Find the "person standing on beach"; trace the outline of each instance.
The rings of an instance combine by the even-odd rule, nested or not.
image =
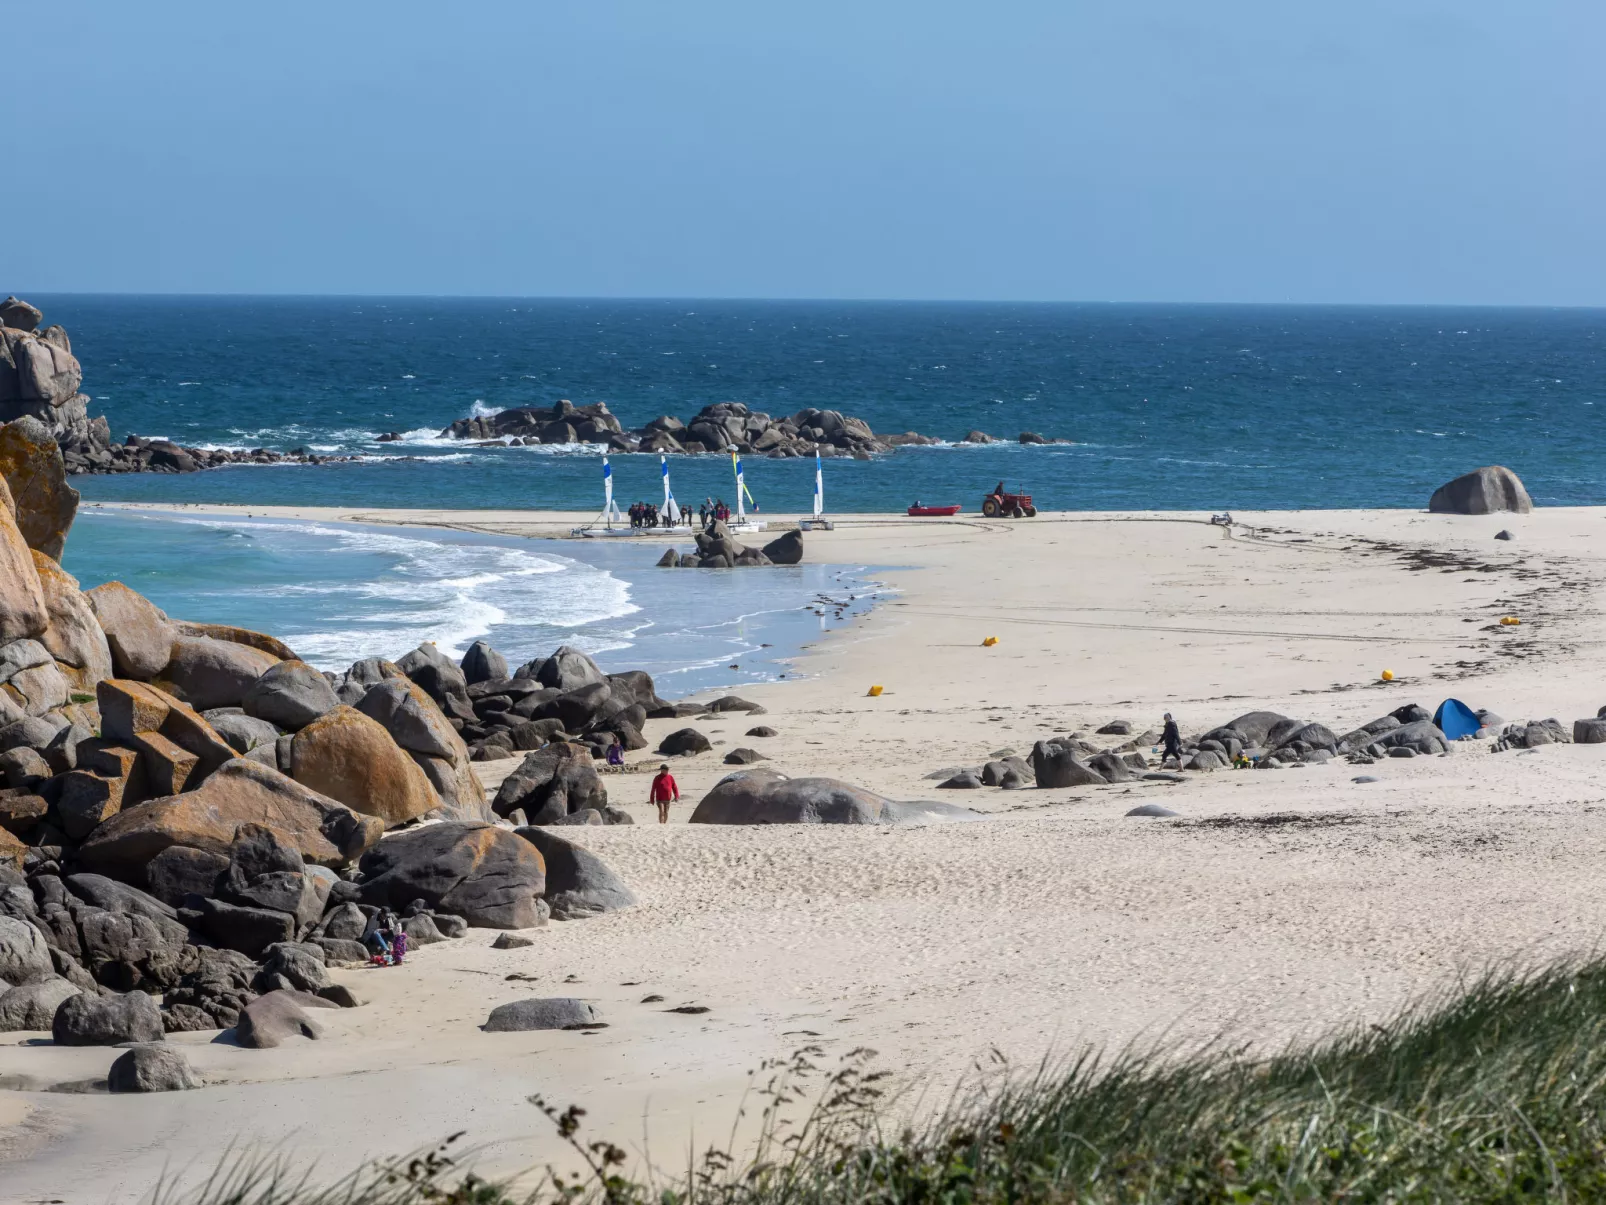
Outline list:
[[[669,764],[664,763],[652,781],[649,795],[650,801],[657,805],[660,824],[666,824],[668,820],[670,803],[679,801],[678,786],[670,772]]]
[[[1164,725],[1162,734],[1163,758],[1175,758],[1180,765],[1182,754],[1179,729],[1170,712],[1164,715]]]

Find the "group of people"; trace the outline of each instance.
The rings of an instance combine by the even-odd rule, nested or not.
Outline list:
[[[402,922],[394,911],[387,907],[381,907],[374,917],[366,939],[367,945],[372,952],[370,961],[377,966],[394,966],[403,964],[407,952],[408,937]]]
[[[629,507],[628,514],[632,529],[671,528],[677,525],[677,521],[672,519],[667,510],[661,511],[657,504],[645,502],[637,502]],[[680,519],[688,526],[690,525],[690,514],[682,511]]]
[[[716,521],[729,522],[732,513],[728,505],[721,499],[705,498],[704,502],[699,506],[698,511],[699,524],[705,531]]]

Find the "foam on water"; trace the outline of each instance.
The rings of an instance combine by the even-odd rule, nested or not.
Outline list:
[[[366,656],[397,657],[427,640],[457,658],[474,639],[487,638],[516,665],[567,642],[597,656],[608,669],[643,668],[663,679],[663,692],[677,694],[793,673],[784,662],[805,638],[837,624],[835,606],[821,616],[805,606],[820,592],[857,595],[845,615],[867,608],[875,592],[856,572],[829,565],[702,573],[657,570],[664,541],[605,544],[545,541],[287,520],[142,513],[86,506],[69,542],[66,565],[86,589],[115,577],[138,589],[175,617],[237,625],[274,633],[319,668],[337,671]]]

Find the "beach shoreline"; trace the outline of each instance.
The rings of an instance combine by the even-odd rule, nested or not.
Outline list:
[[[138,1197],[165,1161],[205,1167],[235,1138],[284,1144],[333,1173],[467,1129],[489,1172],[509,1173],[562,1155],[523,1097],[586,1105],[592,1135],[612,1137],[661,1167],[677,1167],[690,1141],[725,1135],[752,1068],[812,1042],[834,1056],[868,1045],[900,1086],[938,1102],[996,1051],[1019,1072],[1086,1044],[1243,1039],[1264,1050],[1376,1019],[1485,967],[1584,954],[1606,933],[1606,799],[1599,746],[1555,745],[1520,755],[1463,742],[1444,758],[1387,759],[1362,774],[1344,763],[1052,790],[938,792],[931,773],[1123,718],[1141,732],[1169,710],[1193,733],[1265,707],[1346,730],[1404,704],[1457,697],[1513,720],[1594,716],[1606,661],[1606,557],[1597,552],[1603,508],[1547,508],[1528,515],[1444,516],[1406,510],[1239,513],[1231,530],[1196,512],[1055,513],[1023,521],[832,515],[837,529],[804,536],[808,560],[875,565],[898,593],[801,653],[802,678],[742,688],[778,735],[755,739],[739,714],[703,723],[714,751],[674,763],[684,798],[693,803],[725,773],[724,753],[751,744],[784,774],[834,776],[900,799],[941,798],[989,813],[986,823],[903,828],[690,826],[651,824],[643,774],[604,779],[635,825],[568,830],[607,859],[643,901],[639,908],[538,930],[532,950],[491,951],[488,933],[423,949],[402,970],[335,972],[368,1004],[330,1017],[326,1039],[261,1053],[178,1034],[208,1087],[138,1101],[39,1090],[104,1073],[105,1051],[2,1044],[0,1054],[0,1099],[50,1138],[1,1168],[5,1200],[51,1195],[73,1202]],[[549,536],[592,515],[530,512],[175,506],[161,509]],[[526,995],[590,998],[610,1027],[594,1033],[483,1034],[477,1027],[492,1006]],[[1159,801],[1181,818],[1148,822],[1125,814]],[[687,721],[657,720],[645,732],[651,743]],[[708,1006],[703,1016],[665,1013],[681,1003]]]

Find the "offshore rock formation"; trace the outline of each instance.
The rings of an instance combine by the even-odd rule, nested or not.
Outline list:
[[[526,444],[591,443],[605,445],[612,451],[680,454],[724,451],[733,445],[738,451],[775,457],[822,456],[863,456],[900,446],[938,444],[938,439],[914,433],[876,434],[865,421],[836,411],[807,408],[790,416],[774,417],[737,402],[722,402],[705,407],[688,422],[664,415],[631,432],[601,402],[579,407],[564,399],[545,409],[515,408],[494,415],[457,420],[440,433],[445,438],[505,441],[511,439]]]
[[[39,329],[44,317],[38,308],[13,296],[0,303],[0,424],[27,418],[35,419],[45,435],[56,442],[67,473],[188,472],[232,463],[318,463],[349,458],[320,456],[301,450],[283,453],[262,449],[235,451],[183,447],[166,440],[147,440],[131,434],[124,443],[114,445],[106,418],[88,416],[89,397],[80,391],[83,375],[66,330],[58,324]],[[30,438],[37,440],[38,432],[30,428]]]

